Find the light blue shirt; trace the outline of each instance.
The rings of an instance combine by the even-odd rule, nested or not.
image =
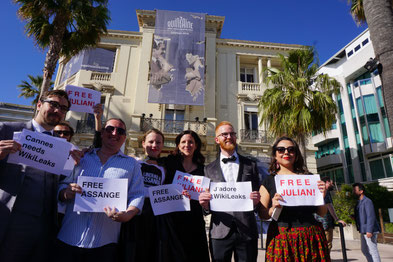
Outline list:
[[[97,148],[91,152],[86,154],[81,160],[78,166],[75,167],[71,175],[59,184],[59,192],[63,189],[67,187],[69,183],[76,183],[78,175],[94,177],[109,178],[128,178],[128,207],[133,206],[142,211],[144,200],[144,185],[142,176],[140,166],[134,158],[125,155],[119,151],[116,155],[111,156],[103,166],[97,154]],[[117,243],[120,231],[121,223],[113,221],[104,213],[73,212],[74,200],[68,201],[65,214],[60,231],[58,235],[58,239],[69,245],[76,246],[82,248],[97,248],[112,243]]]

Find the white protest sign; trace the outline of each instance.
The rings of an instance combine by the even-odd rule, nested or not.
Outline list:
[[[95,105],[100,103],[101,95],[100,91],[96,91],[91,89],[80,87],[69,85],[67,85],[65,89],[68,95],[71,105],[70,110],[72,111],[79,112],[94,113],[93,108]]]
[[[64,169],[62,175],[67,176],[69,176],[73,170],[74,166],[75,166],[75,162],[71,155],[70,154],[65,164]],[[78,150],[80,149],[76,146],[72,144],[71,150]]]
[[[175,176],[174,174],[173,184],[178,184],[182,186],[184,190],[187,190],[193,200],[199,200],[199,197],[200,193],[204,192],[206,188],[209,188],[210,180],[209,178],[202,176],[194,176],[184,172],[176,171]]]
[[[251,181],[246,182],[212,182],[210,185],[210,192],[212,196],[210,203],[210,209],[213,211],[231,212],[246,211],[253,211],[253,201],[249,198],[252,191]]]
[[[21,150],[13,154],[10,154],[7,162],[16,164],[29,166],[55,174],[62,174],[66,162],[72,145],[65,140],[41,133],[23,129],[21,133],[14,134],[16,141],[22,145]]]
[[[277,193],[281,195],[285,202],[281,201],[280,200],[280,204],[284,206],[317,206],[324,205],[324,201],[323,194],[319,191],[317,183],[320,179],[320,177],[317,173],[316,175],[275,175],[275,181],[276,189]]]
[[[155,216],[168,213],[180,211],[190,211],[190,201],[187,197],[182,194],[183,189],[182,186],[175,184],[168,184],[170,185],[165,185],[149,187],[148,190],[149,190],[150,202]]]
[[[125,211],[127,208],[128,184],[128,179],[101,178],[84,176],[79,176],[77,182],[78,185],[81,186],[83,191],[82,194],[76,194],[75,198],[74,211],[89,212],[104,212],[104,207],[108,206],[112,208],[114,207],[120,211]]]

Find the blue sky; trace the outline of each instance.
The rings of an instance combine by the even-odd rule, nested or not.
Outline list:
[[[133,31],[139,30],[135,13],[136,9],[152,10],[157,9],[206,13],[210,15],[225,16],[222,38],[305,45],[314,45],[319,53],[320,65],[338,51],[359,34],[367,28],[363,26],[358,28],[349,13],[349,7],[346,0],[301,0],[297,1],[289,0],[245,0],[239,1],[209,0],[189,1],[181,0],[151,1],[109,0],[109,6],[112,20],[107,28],[111,29]],[[26,37],[24,33],[24,25],[17,17],[17,6],[13,4],[11,0],[1,0],[0,5],[0,22],[2,29],[2,39],[0,43],[0,50],[2,50],[2,60],[0,66],[2,89],[3,93],[0,98],[0,102],[5,102],[29,105],[32,101],[22,98],[18,98],[19,90],[17,86],[23,80],[27,80],[28,73],[34,76],[41,74],[46,53],[36,47],[33,40]]]

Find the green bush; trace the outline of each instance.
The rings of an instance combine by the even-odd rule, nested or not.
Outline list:
[[[384,226],[385,232],[388,233],[393,233],[393,223],[385,223]]]
[[[355,223],[353,219],[352,220],[352,215],[354,215],[354,208],[356,204],[356,200],[353,195],[352,192],[352,186],[347,184],[343,184],[339,190],[334,194],[333,199],[333,205],[336,212],[338,218],[346,222],[346,223],[353,224]]]

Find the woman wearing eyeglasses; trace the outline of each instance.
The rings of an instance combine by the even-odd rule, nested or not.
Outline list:
[[[272,173],[264,180],[260,189],[262,207],[260,210],[260,216],[264,219],[270,219],[274,213],[281,209],[281,212],[276,221],[273,219],[269,226],[266,246],[265,261],[330,261],[325,234],[322,225],[316,221],[313,213],[323,216],[327,211],[325,205],[321,206],[298,206],[292,207],[280,205],[279,200],[284,200],[276,191],[274,176],[277,175],[310,174],[307,169],[297,143],[293,139],[283,136],[278,139],[273,145],[269,171]],[[324,182],[318,181],[318,189],[325,195],[326,193]]]
[[[164,135],[158,129],[151,129],[145,133],[142,139],[142,147],[144,148],[145,158],[138,161],[141,167],[142,175],[144,179],[145,193],[145,199],[143,208],[141,214],[135,217],[127,223],[122,224],[120,236],[120,245],[121,249],[119,257],[119,261],[125,261],[129,262],[134,261],[144,261],[149,262],[160,261],[158,249],[159,243],[159,238],[160,230],[157,219],[154,215],[150,202],[148,191],[148,187],[162,185],[165,178],[165,172],[163,167],[156,165],[164,144]]]
[[[197,200],[190,199],[190,206],[191,210],[186,212],[176,212],[163,215],[161,220],[165,225],[164,229],[169,231],[163,232],[169,241],[162,248],[167,250],[163,256],[163,261],[170,261],[189,262],[196,261],[201,262],[210,261],[209,257],[206,233],[205,222],[203,217],[202,208]],[[193,175],[204,176],[204,165],[205,159],[201,152],[202,143],[200,138],[194,131],[186,130],[179,134],[175,139],[176,147],[173,153],[167,157],[162,159],[166,169],[166,173],[165,184],[171,184],[177,170],[186,173]]]

